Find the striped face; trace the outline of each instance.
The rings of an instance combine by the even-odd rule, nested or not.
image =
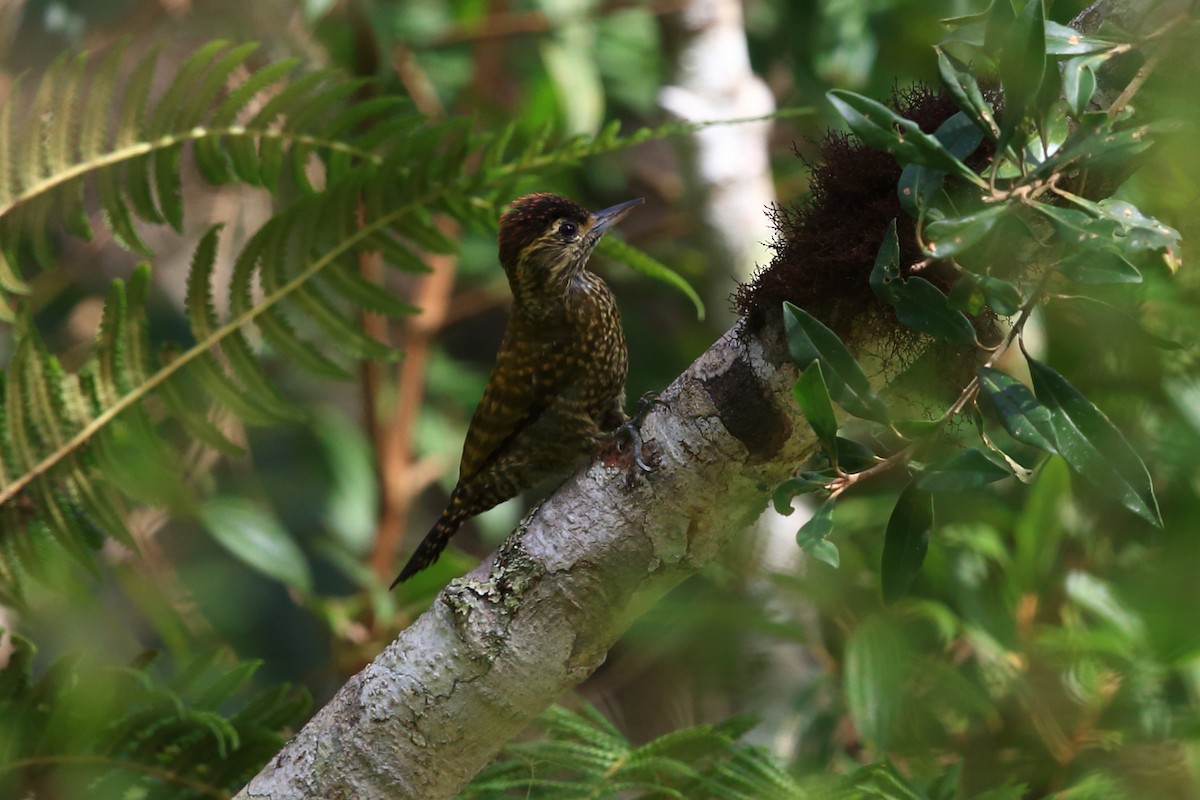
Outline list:
[[[562,299],[571,282],[586,266],[588,259],[606,230],[636,205],[642,203],[639,199],[593,214],[574,202],[554,194],[540,193],[519,197],[500,221],[499,244],[500,261],[505,270],[517,304],[540,305]]]

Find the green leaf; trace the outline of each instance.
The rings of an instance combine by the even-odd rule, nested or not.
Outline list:
[[[977,316],[987,304],[987,298],[980,284],[972,273],[964,273],[959,276],[947,296],[947,303],[949,307],[961,311],[969,316]]]
[[[1092,36],[1085,36],[1075,29],[1050,20],[1045,20],[1045,29],[1046,53],[1052,55],[1080,55],[1111,50],[1117,43]]]
[[[1046,39],[1043,0],[1027,0],[1007,32],[999,59],[999,74],[1004,92],[1004,106],[1001,118],[1001,133],[998,147],[1003,148],[1027,116],[1039,116],[1032,106],[1039,92],[1046,72]],[[999,4],[1009,0],[997,0]]]
[[[908,591],[919,572],[927,551],[934,520],[932,497],[930,493],[919,488],[914,481],[901,493],[887,525],[881,565],[881,576],[884,601],[889,604],[903,597]]]
[[[1178,252],[1180,239],[1178,231],[1145,214],[1127,202],[1109,199],[1094,204],[1080,198],[1071,198],[1084,208],[1060,208],[1042,203],[1034,203],[1034,208],[1048,218],[1064,240],[1079,247],[1115,250],[1125,257],[1133,257],[1145,253],[1161,253],[1166,264],[1173,272],[1179,264]]]
[[[649,255],[610,234],[601,239],[598,250],[627,265],[636,272],[666,284],[680,291],[691,301],[695,309],[698,321],[705,319],[705,306],[695,289],[680,275]]]
[[[1075,117],[1083,116],[1095,92],[1097,85],[1094,69],[1106,60],[1106,56],[1075,57],[1066,61],[1062,69],[1062,92],[1068,107]]]
[[[1177,230],[1144,213],[1128,202],[1108,198],[1099,202],[1098,207],[1105,216],[1115,221],[1121,234],[1117,241],[1118,250],[1133,254],[1146,251],[1161,252],[1167,266],[1173,272],[1177,270],[1180,259],[1179,254],[1181,235]]]
[[[938,56],[938,69],[944,84],[962,112],[970,117],[981,133],[985,133],[993,142],[999,137],[999,129],[996,123],[993,110],[983,97],[977,82],[967,66],[939,48],[935,48]]]
[[[901,205],[909,215],[918,218],[921,212],[930,206],[944,184],[945,172],[916,164],[904,166],[898,185],[898,192]],[[933,134],[955,158],[965,159],[979,147],[983,138],[983,133],[974,121],[966,114],[958,112],[945,121]]]
[[[959,159],[965,159],[974,153],[981,145],[984,134],[968,114],[960,111],[951,116],[937,128],[934,134],[935,138],[954,156]]]
[[[200,514],[201,521],[216,541],[237,558],[250,567],[289,586],[306,592],[311,589],[311,578],[308,565],[301,550],[274,516],[258,505],[246,499],[233,497],[218,497],[206,502]]]
[[[1135,155],[1148,149],[1152,145],[1151,133],[1162,126],[1155,124],[1129,126],[1113,120],[1104,112],[1083,112],[1079,125],[1053,155],[1041,163],[1028,177],[1034,179],[1044,179],[1056,172],[1064,172],[1075,162],[1092,169],[1112,163],[1126,163]]]
[[[798,495],[810,493],[823,490],[831,479],[814,473],[805,472],[798,477],[788,479],[782,482],[772,494],[772,501],[775,511],[782,515],[789,517],[794,510],[791,505],[792,498]]]
[[[793,395],[826,452],[835,454],[838,425],[831,402],[830,396],[822,373],[821,362],[817,360],[804,370],[793,387]]]
[[[988,305],[998,314],[1002,316],[1010,316],[1017,313],[1024,301],[1023,297],[1017,287],[1006,281],[989,276],[980,275],[976,277],[985,295]]]
[[[839,435],[836,442],[837,446],[837,464],[847,472],[856,472],[864,470],[879,462],[879,458],[871,448],[859,442]]]
[[[1142,282],[1142,275],[1134,266],[1114,249],[1108,248],[1076,252],[1060,261],[1054,266],[1058,271],[1071,280],[1082,284],[1137,284]]]
[[[969,320],[959,311],[949,306],[945,294],[921,277],[900,278],[899,249],[895,218],[890,223],[877,255],[869,280],[870,287],[880,299],[892,305],[899,320],[906,327],[932,335],[936,338],[967,343],[975,342],[975,331]]]
[[[890,222],[883,241],[880,246],[869,280],[869,285],[879,299],[890,304],[897,302],[901,293],[900,288],[901,280],[899,258],[899,248],[896,221],[894,217]]]
[[[921,131],[917,124],[904,118],[882,104],[858,94],[844,90],[831,90],[827,96],[855,134],[869,147],[892,155],[902,165],[919,164],[951,174],[980,185],[982,180],[959,159],[954,156],[934,137]]]
[[[1052,426],[1059,453],[1071,468],[1103,490],[1111,492],[1125,506],[1154,525],[1162,527],[1161,517],[1147,469],[1120,432],[1102,412],[1058,373],[1030,357],[1028,361],[1037,397],[1050,410]]]
[[[363,556],[368,552],[375,539],[379,490],[373,469],[373,454],[360,426],[353,423],[342,414],[330,408],[317,414],[313,422],[313,428],[328,466],[329,482],[322,515],[326,525],[348,552]]]
[[[1061,457],[1050,457],[1041,467],[1018,516],[1013,530],[1015,550],[1011,570],[1005,573],[1004,580],[1007,587],[1016,594],[1038,590],[1052,574],[1062,575],[1056,572],[1066,527],[1063,510],[1070,497],[1070,469]]]
[[[836,544],[828,539],[822,539],[814,544],[806,550],[812,557],[826,564],[836,570],[840,565],[840,555]]]
[[[982,16],[986,16],[986,26],[982,46],[993,59],[998,58],[1006,45],[1012,30],[1016,23],[1016,14],[1012,0],[1005,0],[1001,2],[991,2],[987,11]]]
[[[1066,576],[1065,587],[1066,595],[1072,602],[1094,614],[1121,631],[1129,640],[1138,641],[1145,637],[1145,622],[1138,612],[1122,601],[1111,585],[1095,576],[1079,570],[1073,570]]]
[[[1004,428],[1017,441],[1053,454],[1058,452],[1054,442],[1054,430],[1050,416],[1050,410],[1039,402],[1025,385],[1004,373],[989,367],[981,367],[976,371],[981,390],[994,407]]]
[[[804,551],[810,552],[831,533],[833,524],[832,515],[836,503],[835,499],[830,498],[826,500],[802,526],[797,533],[797,542]]]
[[[986,236],[1009,210],[1007,204],[996,204],[962,217],[952,217],[934,221],[925,227],[924,232],[926,255],[938,258],[949,258],[964,252]]]
[[[864,373],[836,334],[805,311],[785,300],[783,313],[789,350],[795,362],[802,370],[818,359],[822,362],[822,373],[827,383],[831,398],[854,416],[883,423],[888,422],[887,408],[872,389]]]
[[[948,305],[946,295],[924,278],[913,276],[902,283],[902,292],[894,307],[898,320],[908,328],[928,334],[938,339],[965,344],[973,344],[976,340],[975,329],[965,315]]]
[[[916,480],[916,487],[926,491],[956,491],[973,489],[1011,476],[1012,472],[1007,467],[997,463],[978,449],[970,448],[940,462],[928,466]]]

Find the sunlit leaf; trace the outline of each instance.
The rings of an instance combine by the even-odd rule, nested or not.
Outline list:
[[[343,415],[329,409],[314,418],[313,427],[329,467],[330,480],[324,510],[325,523],[347,550],[358,555],[364,555],[374,541],[378,508],[378,488],[373,467],[373,455],[360,427],[352,423]]]
[[[1153,251],[1162,253],[1164,262],[1172,272],[1176,271],[1180,262],[1179,250],[1181,237],[1179,231],[1145,214],[1138,208],[1127,202],[1110,198],[1099,202],[1098,207],[1108,217],[1116,221],[1123,238],[1118,239],[1118,248],[1126,252]]]
[[[1050,20],[1045,20],[1045,29],[1046,52],[1051,55],[1080,55],[1107,51],[1112,49],[1116,43],[1102,38],[1082,34],[1075,29]]]
[[[1084,112],[1079,124],[1063,144],[1053,155],[1037,166],[1030,178],[1045,178],[1056,172],[1062,173],[1075,164],[1084,164],[1091,170],[1115,163],[1128,163],[1132,157],[1148,149],[1152,145],[1151,133],[1163,126],[1156,123],[1131,126],[1112,119],[1104,112]]]
[[[1063,64],[1062,81],[1063,96],[1071,112],[1077,117],[1082,115],[1087,108],[1095,92],[1097,84],[1094,69],[1106,60],[1104,56],[1074,57]]]
[[[1121,601],[1108,583],[1091,574],[1073,569],[1066,577],[1064,587],[1067,595],[1072,601],[1113,625],[1132,638],[1140,638],[1144,632],[1145,624],[1135,611]]]
[[[1011,571],[1005,574],[1005,582],[1013,591],[1036,590],[1052,572],[1061,554],[1061,546],[1065,531],[1064,506],[1071,496],[1070,471],[1064,460],[1057,456],[1046,459],[1031,487],[1025,503],[1017,518],[1014,530],[1015,553]]]

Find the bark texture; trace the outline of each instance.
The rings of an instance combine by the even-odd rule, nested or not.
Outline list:
[[[241,798],[421,798],[452,797],[509,740],[558,697],[593,673],[627,625],[656,599],[705,564],[762,509],[770,493],[814,448],[813,434],[789,396],[796,376],[777,326],[754,338],[729,331],[662,394],[669,407],[654,409],[641,429],[655,472],[641,474],[628,452],[606,451],[531,514],[493,558],[443,590],[431,608],[337,694],[237,797]]]

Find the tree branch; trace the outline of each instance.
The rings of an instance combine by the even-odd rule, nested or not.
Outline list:
[[[643,425],[643,439],[657,469],[643,477],[627,453],[608,450],[537,509],[489,561],[442,591],[434,605],[332,699],[237,797],[241,798],[451,798],[506,742],[563,693],[592,674],[627,626],[659,597],[707,563],[762,510],[772,489],[815,449],[815,437],[789,395],[798,373],[788,358],[779,326],[771,326],[760,336],[728,332],[662,394],[669,407],[654,410]]]

